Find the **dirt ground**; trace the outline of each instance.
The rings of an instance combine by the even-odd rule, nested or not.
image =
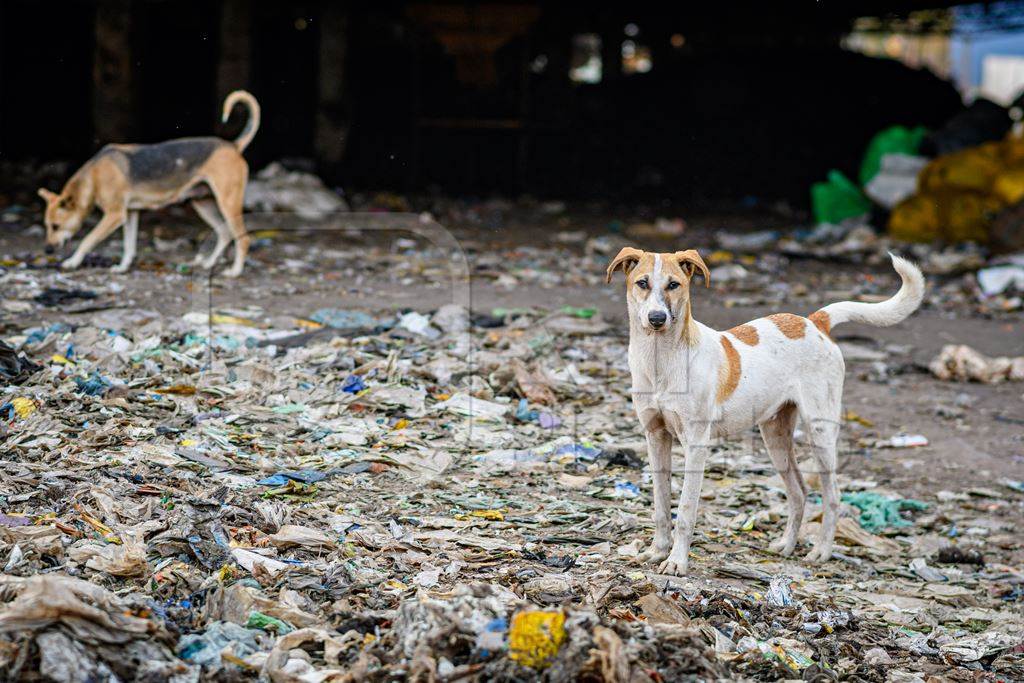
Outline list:
[[[259,671],[275,680],[346,680],[338,670],[370,680],[525,680],[543,671],[548,680],[653,681],[734,677],[922,681],[933,675],[962,680],[1010,680],[1024,671],[1020,638],[1024,515],[1024,385],[943,382],[926,366],[946,344],[967,344],[990,355],[1024,355],[1024,314],[979,300],[969,269],[929,277],[923,309],[892,329],[840,326],[833,334],[847,358],[839,479],[847,492],[917,500],[926,505],[876,535],[851,522],[836,560],[816,567],[769,554],[766,545],[782,528],[783,494],[756,432],[718,451],[710,468],[688,577],[663,576],[634,559],[653,532],[644,446],[629,404],[622,283],[605,284],[605,265],[620,246],[637,243],[664,251],[697,247],[712,266],[711,288],[693,287],[694,317],[719,330],[780,310],[804,315],[843,299],[879,300],[897,291],[898,279],[879,244],[849,257],[826,259],[721,249],[717,226],[762,227],[778,217],[694,217],[680,238],[640,240],[609,215],[592,212],[446,221],[451,242],[432,244],[412,231],[383,231],[282,229],[266,216],[251,220],[254,245],[245,273],[235,281],[196,272],[186,264],[211,241],[193,221],[176,212],[146,218],[136,269],[121,276],[107,270],[121,255],[116,236],[80,270],[62,273],[40,250],[41,232],[22,222],[0,234],[4,303],[0,337],[19,340],[47,369],[3,400],[24,392],[33,400],[24,420],[10,408],[4,513],[55,529],[67,555],[3,528],[8,555],[16,601],[0,609],[0,633],[25,634],[43,577],[59,570],[115,592],[102,598],[161,636],[134,638],[127,656],[113,639],[89,659],[92,672],[115,671],[126,656],[152,659],[180,681],[247,678]],[[399,312],[433,313],[452,302],[469,308],[471,347],[392,326]],[[0,640],[0,661],[42,670],[67,665],[51,630],[32,640]],[[519,410],[466,433],[443,407],[463,392]],[[565,622],[565,643],[542,629],[547,655],[515,650],[521,613]],[[324,309],[362,312],[388,325],[347,336],[309,321]],[[260,478],[281,469],[310,468],[330,478],[271,489]],[[545,374],[558,400],[529,402],[518,367]],[[267,630],[231,606],[242,598],[285,623]],[[144,311],[142,330],[112,330],[96,319]],[[428,455],[448,464],[433,478],[406,478]],[[984,554],[984,566],[942,557],[951,544]],[[926,446],[893,449],[880,444],[899,434],[924,435]],[[366,434],[342,449],[323,445],[356,426]],[[84,296],[41,304],[52,289]],[[229,644],[234,658],[201,655]],[[72,630],[70,652],[91,641]],[[215,636],[234,624],[247,627],[222,641]],[[561,419],[558,429],[542,427],[548,412]],[[593,438],[603,459],[587,460]],[[492,626],[498,644],[482,647]],[[340,677],[313,679],[314,668]],[[289,641],[281,628],[301,627]]]
[[[208,285],[202,272],[168,275],[168,268],[190,264],[193,245],[205,251],[211,246],[202,226],[182,219],[157,223],[157,232],[177,236],[164,253],[141,245],[138,269],[126,275],[111,274],[102,266],[64,274],[69,284],[81,287],[120,283],[117,305],[156,309],[175,316],[202,307],[210,294],[216,307],[237,309],[256,304],[271,313],[299,317],[321,307],[356,308],[378,313],[413,310],[428,313],[467,296],[472,311],[485,313],[497,308],[584,306],[598,308],[618,336],[626,337],[625,306],[619,284],[606,285],[592,263],[578,259],[580,249],[543,239],[552,227],[516,226],[509,230],[480,230],[478,226],[451,230],[463,251],[448,269],[376,277],[382,267],[377,258],[370,272],[363,273],[347,259],[342,267],[330,254],[357,244],[400,260],[402,253],[433,246],[405,231],[336,234],[316,231],[278,234],[271,245],[256,245],[244,276],[235,282],[216,275]],[[870,380],[869,362],[848,361],[843,405],[874,424],[874,432],[881,436],[902,433],[926,435],[930,445],[916,450],[875,450],[869,458],[849,457],[841,465],[851,477],[872,476],[905,490],[907,496],[918,496],[954,481],[984,486],[1001,477],[1024,479],[1024,385],[951,383],[936,380],[924,369],[945,344],[967,344],[990,356],[1024,356],[1024,312],[984,316],[964,305],[953,311],[927,304],[908,320],[890,329],[851,324],[836,330],[836,339],[867,339],[904,348],[891,360],[901,368],[888,384]],[[848,293],[841,289],[816,295],[813,291],[823,271],[848,283],[866,275],[877,282],[881,293],[898,289],[898,279],[886,262],[866,266],[846,263],[791,260],[773,275],[801,294],[771,305],[723,304],[720,287],[695,290],[694,316],[714,329],[724,329],[779,311],[806,315]],[[515,253],[520,246],[546,254],[545,266],[565,271],[559,284],[518,283],[507,287],[474,273],[492,268],[478,265],[480,253]],[[19,327],[88,318],[89,312],[69,316],[44,311],[37,317],[12,316],[7,323]],[[677,249],[711,244],[713,231],[693,230],[678,244],[656,240],[651,248]],[[32,256],[41,240],[22,235],[2,241],[2,251]],[[458,277],[462,256],[473,274],[464,293],[455,294],[452,279]],[[98,251],[110,261],[118,260],[121,247],[117,234]],[[296,267],[281,268],[278,256],[299,253],[304,261]],[[635,241],[625,236],[610,237],[610,243],[626,245]],[[932,287],[955,278],[945,276],[929,279]],[[588,277],[593,282],[583,285],[572,282],[575,276]],[[318,264],[317,254],[329,254]]]

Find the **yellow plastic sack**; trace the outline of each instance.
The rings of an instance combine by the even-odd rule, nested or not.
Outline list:
[[[522,665],[537,669],[545,668],[558,652],[566,636],[564,625],[565,617],[561,611],[523,611],[514,615],[509,629],[509,657]]]
[[[989,191],[995,177],[1003,168],[1003,164],[1001,143],[987,143],[980,146],[963,150],[937,158],[928,164],[921,172],[918,185],[920,192],[929,192],[941,190],[964,190],[984,193]]]
[[[894,207],[890,215],[888,229],[890,235],[894,238],[902,241],[915,242],[929,242],[939,239],[941,235],[940,222],[938,212],[938,203],[930,195],[919,193],[907,198]]]
[[[928,242],[936,240],[955,242],[969,241],[986,242],[988,237],[988,227],[996,214],[1004,204],[997,196],[967,191],[943,190],[930,192],[922,192],[908,198],[896,206],[890,215],[889,234],[899,240],[914,242]]]
[[[17,397],[10,400],[10,402],[16,413],[20,418],[24,419],[28,417],[36,411],[36,404],[32,399],[24,397]]]
[[[976,241],[984,244],[988,239],[988,227],[1004,205],[995,195],[985,195],[963,192],[965,193],[951,193],[940,202],[940,218],[944,219],[944,240],[950,242]]]
[[[1024,199],[1024,165],[1014,167],[1006,168],[995,177],[992,187],[992,193],[1000,199],[1007,206],[1015,204]]]
[[[1005,167],[1021,166],[1024,165],[1024,137],[1016,137],[1011,133],[1000,143],[1002,154],[1002,162]]]

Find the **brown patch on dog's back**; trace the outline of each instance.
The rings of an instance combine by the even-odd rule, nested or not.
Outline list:
[[[721,336],[720,340],[725,356],[725,362],[719,366],[718,387],[716,398],[716,403],[722,403],[733,393],[739,384],[741,372],[741,363],[739,354],[727,337]]]
[[[824,335],[828,336],[830,333],[831,324],[830,317],[824,310],[819,310],[807,317]]]
[[[759,336],[756,328],[748,324],[742,324],[727,331],[747,346],[756,346],[759,342]]]
[[[786,313],[778,313],[767,316],[770,321],[789,339],[799,339],[805,337],[806,325],[806,319],[797,315]]]

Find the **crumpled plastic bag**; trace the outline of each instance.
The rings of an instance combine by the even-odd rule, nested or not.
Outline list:
[[[209,621],[227,621],[241,626],[247,624],[251,613],[258,612],[279,619],[299,628],[311,626],[317,623],[317,617],[300,608],[299,603],[300,594],[283,588],[277,600],[268,597],[258,589],[238,582],[228,587],[218,587],[210,593],[204,606],[203,617]]]
[[[1001,633],[994,631],[987,631],[975,635],[971,635],[939,646],[940,656],[949,663],[960,664],[977,661],[983,658],[1014,647],[1020,644],[1020,636]]]
[[[155,629],[155,624],[149,620],[131,615],[115,595],[98,585],[79,579],[58,574],[41,574],[24,579],[17,577],[0,577],[0,591],[5,597],[13,593],[16,597],[0,615],[0,632],[27,630],[39,630],[55,624],[64,625],[76,639],[90,643],[120,644],[151,634]]]
[[[287,524],[281,526],[276,533],[269,537],[270,542],[275,546],[281,548],[286,548],[298,546],[309,548],[324,548],[328,549],[336,547],[337,543],[323,532],[304,526]]]
[[[113,576],[126,577],[140,577],[148,575],[150,570],[147,558],[147,547],[141,539],[132,534],[126,534],[121,544],[103,544],[91,542],[83,545],[69,548],[67,554],[73,560],[91,569],[104,572]]]
[[[233,623],[213,622],[207,626],[202,634],[188,634],[182,637],[177,645],[178,655],[184,660],[194,664],[205,665],[215,665],[220,663],[225,649],[230,647],[230,654],[237,658],[243,658],[260,650],[256,638],[256,632]]]
[[[307,660],[289,657],[291,652],[302,647],[311,642],[321,644],[324,651],[323,659],[327,664],[336,666],[341,663],[341,655],[350,648],[363,642],[363,635],[355,631],[349,631],[344,635],[318,628],[305,628],[285,635],[280,638],[263,665],[262,674],[275,683],[291,683],[299,681],[354,680],[363,680],[363,677],[340,678],[345,674],[353,675],[353,671],[346,665],[345,670],[336,668],[328,669],[316,669]]]

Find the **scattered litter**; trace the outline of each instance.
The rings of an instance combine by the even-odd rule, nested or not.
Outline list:
[[[12,253],[2,256],[0,373],[0,669],[14,678],[66,680],[484,680],[771,680],[942,676],[951,666],[1008,680],[1021,680],[1019,607],[1024,601],[1019,532],[1022,479],[1012,470],[1015,387],[941,385],[909,359],[923,326],[885,337],[837,336],[849,365],[839,482],[843,500],[833,560],[815,566],[802,561],[821,526],[820,499],[812,493],[796,551],[786,558],[767,550],[787,524],[784,491],[759,438],[714,443],[708,461],[688,577],[665,577],[652,560],[654,482],[632,403],[624,306],[610,309],[603,271],[631,226],[671,243],[681,230],[713,267],[713,290],[692,290],[696,310],[809,312],[837,300],[877,301],[895,290],[894,274],[874,267],[890,248],[909,255],[929,269],[929,325],[964,316],[1000,334],[977,341],[1011,349],[1020,309],[1015,283],[986,295],[992,274],[972,274],[1015,261],[991,261],[981,246],[897,246],[862,214],[814,226],[786,225],[782,209],[752,232],[725,220],[717,237],[694,220],[656,219],[657,209],[618,221],[598,236],[592,215],[578,221],[571,207],[489,200],[475,204],[383,194],[350,199],[358,209],[431,211],[482,242],[471,247],[478,311],[450,303],[451,251],[411,239],[355,234],[334,240],[252,229],[259,271],[239,287],[215,277],[212,294],[175,262],[174,212],[167,214],[155,263],[144,240],[138,282],[86,269],[70,274]],[[483,245],[484,237],[523,215],[562,236],[542,247]],[[871,180],[888,192],[908,185],[900,157],[888,155]],[[95,292],[95,298],[51,297],[57,309],[35,300],[49,290]],[[984,450],[962,461],[947,455],[980,434]],[[368,295],[368,284],[399,293],[386,307]],[[686,474],[675,457],[673,510]],[[191,237],[182,239],[183,260],[194,256]],[[1010,378],[1007,366],[987,380]]]
[[[920,435],[913,435],[899,434],[884,440],[876,441],[874,445],[877,448],[911,448],[927,446],[929,442],[926,436]]]
[[[765,597],[769,604],[778,607],[788,606],[793,604],[793,598],[790,586],[791,581],[788,577],[782,576],[776,576],[771,579],[769,589]]]
[[[918,557],[912,560],[909,565],[909,569],[924,581],[935,582],[948,581],[947,577],[943,573],[927,564],[927,559]]]
[[[417,335],[421,335],[430,339],[437,339],[442,333],[432,326],[429,318],[417,312],[409,312],[400,317],[398,323],[398,327],[409,331]]]

